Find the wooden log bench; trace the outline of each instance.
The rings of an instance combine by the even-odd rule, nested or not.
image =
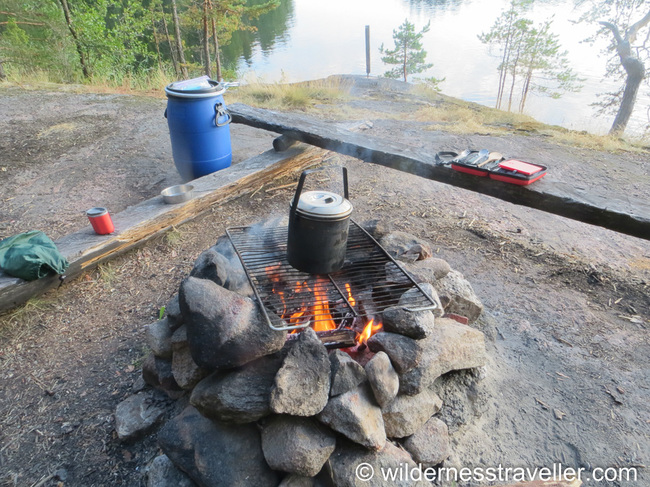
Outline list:
[[[240,196],[254,191],[275,179],[299,172],[306,168],[320,163],[328,152],[321,149],[301,145],[292,147],[283,153],[271,150],[228,168],[192,181],[195,197],[182,204],[165,204],[160,196],[149,199],[112,216],[116,229],[113,234],[100,236],[94,233],[89,224],[83,229],[55,241],[60,253],[69,260],[70,266],[66,273],[66,281],[99,264],[136,247],[176,226],[194,218],[215,205],[223,204]],[[56,276],[29,281],[8,276],[0,271],[0,312],[10,309],[25,302],[30,298],[60,285],[62,281]]]
[[[650,240],[650,204],[646,201],[632,200],[625,195],[604,196],[591,194],[569,182],[555,181],[548,175],[530,186],[519,186],[463,173],[435,164],[434,154],[421,152],[396,141],[388,141],[363,133],[352,132],[330,123],[321,121],[305,115],[264,110],[237,103],[228,106],[234,122],[244,124],[285,135],[290,138],[329,150],[454,186],[480,193],[512,203],[533,208],[644,239]]]

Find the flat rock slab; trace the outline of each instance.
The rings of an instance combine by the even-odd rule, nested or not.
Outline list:
[[[271,413],[270,404],[270,397],[276,374],[282,363],[282,356],[277,354],[262,357],[237,369],[216,372],[201,381],[194,389],[189,401],[204,415],[224,422],[243,423],[253,422]]]
[[[329,470],[333,483],[338,487],[359,487],[367,485],[374,487],[430,487],[431,483],[416,478],[415,480],[408,478],[408,474],[400,477],[399,472],[410,471],[418,467],[407,452],[388,441],[381,450],[373,452],[354,444],[341,442],[328,461]],[[384,478],[384,472],[395,472],[395,478]]]
[[[228,290],[209,280],[190,277],[182,282],[179,295],[180,306],[187,329],[187,336],[193,360],[201,367],[210,370],[238,367],[257,358],[279,351],[285,343],[287,333],[272,330],[260,314],[257,305],[250,299]]]
[[[267,463],[275,470],[297,474],[306,477],[312,477],[318,474],[327,460],[335,449],[336,438],[333,432],[314,419],[283,415],[270,418],[262,430],[262,447]]]
[[[140,393],[126,399],[117,405],[115,414],[116,430],[119,439],[124,440],[132,439],[143,435],[151,429],[162,417],[165,411],[163,407],[156,402],[151,394],[144,393]]]
[[[442,405],[442,401],[437,394],[430,390],[426,389],[416,395],[399,395],[382,410],[387,438],[403,438],[414,434],[435,414],[439,411]]]
[[[188,406],[181,414],[166,423],[158,435],[158,442],[163,451],[177,467],[185,472],[201,487],[223,486],[236,487],[276,487],[280,480],[278,474],[269,468],[263,456],[259,431],[255,425],[229,425],[217,422],[204,417],[193,406]]]
[[[300,337],[291,347],[280,369],[276,375],[274,386],[271,392],[271,408],[275,413],[299,416],[313,416],[322,411],[328,401],[330,389],[330,362],[327,350],[313,329],[307,328],[300,333]]]
[[[351,440],[369,449],[377,450],[382,448],[386,441],[386,437],[381,410],[376,403],[368,385],[366,384],[354,390],[331,398],[322,412],[318,415],[318,419],[322,422]]]
[[[485,341],[483,333],[469,326],[460,324],[453,320],[439,317],[436,322],[434,333],[428,338],[416,342],[422,347],[422,355],[419,365],[400,376],[400,393],[414,395],[431,386],[436,379],[447,372],[484,366],[487,360],[486,356]]]
[[[428,467],[440,464],[449,457],[451,451],[450,442],[447,425],[442,421],[436,417],[432,417],[417,431],[411,436],[404,441],[403,446],[410,454],[414,461]]]
[[[432,334],[434,326],[434,315],[432,311],[418,311],[410,312],[400,306],[395,306],[386,309],[382,314],[382,323],[385,331],[400,334],[415,339],[423,339]]]

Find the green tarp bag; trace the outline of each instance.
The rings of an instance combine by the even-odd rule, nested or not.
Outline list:
[[[29,281],[56,274],[63,274],[69,265],[68,261],[63,257],[52,240],[40,231],[31,231],[3,239],[0,243],[0,267],[6,274]]]

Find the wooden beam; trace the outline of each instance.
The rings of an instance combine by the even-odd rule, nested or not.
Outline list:
[[[466,174],[435,164],[434,154],[418,151],[397,141],[388,141],[371,136],[366,133],[354,133],[331,124],[303,115],[282,113],[254,108],[238,103],[228,106],[234,122],[240,123],[286,135],[291,138],[319,147],[363,160],[490,196],[516,204],[526,206],[637,237],[650,240],[650,206],[646,201],[632,200],[624,195],[599,195],[591,194],[571,183],[552,179],[552,168],[550,174],[529,186],[520,186]]]
[[[327,151],[302,145],[293,147],[282,153],[271,150],[228,168],[192,181],[194,188],[194,198],[182,204],[169,205],[164,203],[161,196],[157,196],[112,215],[116,230],[113,234],[101,236],[94,233],[89,223],[84,229],[61,238],[55,242],[61,254],[71,263],[66,273],[66,281],[99,264],[136,247],[176,226],[193,219],[213,206],[223,204],[245,194],[256,190],[275,179],[299,172],[322,161]],[[0,273],[0,313],[25,302],[29,299],[61,284],[58,275],[29,282]]]

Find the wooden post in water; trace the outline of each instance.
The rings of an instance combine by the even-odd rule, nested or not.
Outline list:
[[[370,26],[366,24],[365,29],[365,35],[366,57],[366,69],[367,77],[369,77],[370,71]]]

